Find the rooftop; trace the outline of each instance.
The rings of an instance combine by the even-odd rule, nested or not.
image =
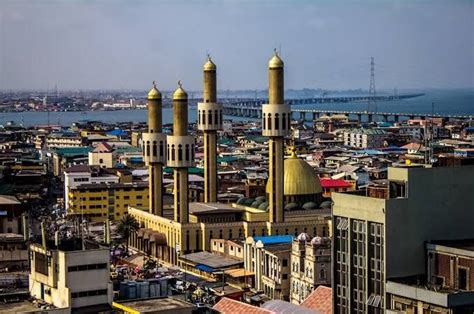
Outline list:
[[[238,265],[244,263],[240,260],[223,256],[205,251],[194,253],[180,256],[180,259],[188,261],[195,264],[205,265],[215,269],[225,268]]]
[[[243,210],[239,208],[235,208],[230,206],[226,204],[218,203],[207,203],[193,202],[189,204],[189,212],[194,215],[199,214],[212,214],[227,213],[231,213],[242,212]]]
[[[165,297],[163,298],[143,299],[137,300],[125,301],[113,302],[113,306],[115,307],[131,313],[150,313],[165,312],[172,311],[178,313],[179,309],[190,309],[194,308],[194,305],[183,300],[177,299],[170,297]]]
[[[261,241],[264,245],[268,245],[284,243],[290,243],[292,242],[294,237],[291,235],[276,235],[272,236],[257,236],[252,239],[256,242]]]
[[[320,286],[314,290],[301,304],[301,306],[314,310],[318,311],[324,314],[332,314],[332,288],[327,287],[323,286]]]
[[[459,240],[439,240],[431,241],[430,243],[432,244],[455,248],[474,252],[474,239],[463,239]]]
[[[224,297],[218,303],[213,306],[213,309],[221,313],[228,314],[240,313],[253,314],[270,314],[275,312],[267,310],[238,301]]]

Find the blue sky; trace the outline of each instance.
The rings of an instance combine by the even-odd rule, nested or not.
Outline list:
[[[147,89],[155,79],[161,89],[173,89],[180,78],[185,88],[192,90],[201,90],[202,78],[201,67],[209,51],[218,66],[218,89],[264,89],[267,85],[266,65],[274,47],[280,48],[286,67],[286,88],[367,89],[369,84],[369,65],[371,56],[375,56],[377,89],[385,89],[474,87],[474,1],[467,0],[397,1],[305,1],[301,0],[237,1],[228,0],[216,1],[46,1],[0,0],[0,89],[52,89],[56,83],[60,89]]]

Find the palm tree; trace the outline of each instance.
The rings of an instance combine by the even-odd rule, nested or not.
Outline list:
[[[137,231],[140,227],[138,221],[132,216],[128,214],[125,214],[120,221],[117,227],[117,232],[125,243],[126,245],[126,249],[125,251],[128,256],[129,241],[128,243],[129,238],[132,233]]]

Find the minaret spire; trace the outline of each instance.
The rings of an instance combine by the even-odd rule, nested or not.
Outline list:
[[[182,87],[181,81],[178,81],[178,86],[173,95],[173,135],[167,137],[167,151],[168,149],[167,162],[168,166],[174,168],[174,221],[181,223],[187,223],[189,219],[188,180],[188,168],[194,166],[194,138],[188,135],[188,95]]]
[[[269,222],[284,222],[284,194],[283,183],[284,177],[284,137],[289,133],[291,121],[291,113],[289,105],[284,104],[284,63],[278,54],[276,49],[274,49],[274,56],[270,59],[268,68],[269,86],[268,90],[269,96],[269,103],[262,106],[262,136],[269,136],[269,176],[267,186],[268,193],[267,197],[269,205]]]
[[[147,96],[148,114],[148,132],[143,134],[143,150],[145,163],[148,165],[149,173],[149,209],[150,213],[161,216],[163,215],[163,198],[162,173],[166,158],[166,153],[165,149],[166,145],[166,136],[160,132],[162,132],[162,96],[159,90],[157,89],[155,80],[152,82],[153,86],[150,90]]]
[[[217,99],[216,76],[216,66],[213,62],[209,54],[208,58],[203,67],[203,102],[198,104],[198,128],[203,131],[204,143],[204,202],[217,202],[217,130],[222,129],[222,117],[223,109],[221,104],[216,103]]]

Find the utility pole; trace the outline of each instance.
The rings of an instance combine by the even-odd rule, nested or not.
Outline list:
[[[368,106],[367,111],[370,112],[377,112],[376,94],[375,83],[375,68],[374,57],[371,57],[371,64],[370,62],[371,68],[370,72],[371,70],[370,84],[369,91]]]

